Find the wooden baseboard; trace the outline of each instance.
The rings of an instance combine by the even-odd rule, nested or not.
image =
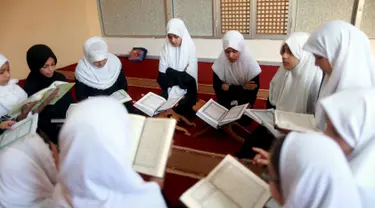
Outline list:
[[[127,77],[128,86],[139,87],[157,89],[159,89],[159,85],[155,79],[139,78],[131,77]],[[207,94],[214,95],[215,93],[212,85],[210,84],[198,84],[198,93],[203,94]],[[269,91],[268,89],[259,89],[257,97],[260,99],[267,100]],[[65,75],[65,76],[68,80],[72,81],[75,79],[74,72],[70,71],[68,71],[56,70],[59,72]]]

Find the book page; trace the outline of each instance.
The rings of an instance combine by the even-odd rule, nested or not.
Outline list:
[[[222,125],[224,125],[232,122],[237,120],[241,118],[245,110],[248,106],[248,104],[242,104],[244,105],[235,106],[230,109],[225,115],[222,119],[219,124]]]
[[[218,128],[218,124],[221,119],[222,118],[223,118],[228,111],[228,109],[227,109],[216,102],[214,100],[210,99],[209,101],[198,110],[197,115],[199,117],[206,122],[215,128]]]
[[[11,110],[8,113],[8,115],[12,115],[12,116],[20,114],[22,110],[22,107],[26,104],[38,101],[38,103],[34,106],[32,110],[35,110],[42,102],[44,100],[44,96],[47,91],[51,89],[49,88],[45,88],[27,98],[26,100],[21,103],[17,105]]]
[[[159,177],[164,177],[165,169],[168,158],[168,154],[170,150],[175,129],[176,124],[176,120],[172,119],[151,118],[147,118],[145,124],[138,147],[134,163],[133,164],[134,169],[138,172]]]
[[[178,97],[180,98],[170,99],[169,99],[163,104],[158,108],[158,112],[165,111],[169,109],[174,107],[183,97]]]
[[[240,208],[237,204],[233,203],[230,199],[224,196],[223,195],[212,183],[206,179],[202,179],[180,197],[180,199],[183,203],[189,207],[194,208],[198,207],[213,208]]]
[[[274,109],[268,109],[264,110],[256,109],[246,109],[245,114],[263,126],[267,128],[270,133],[271,133],[277,138],[284,136],[286,134],[284,134],[277,129],[275,128],[274,115]]]
[[[277,128],[290,130],[304,132],[319,132],[319,131],[316,127],[316,125],[314,115],[310,114],[304,114],[289,112],[276,110],[275,113],[275,124]]]
[[[21,140],[19,139],[24,139],[30,135],[36,133],[38,118],[38,114],[34,114],[34,115],[27,118],[20,122],[19,122],[13,126],[11,130],[8,130],[3,133],[0,137],[0,149],[1,149],[11,144],[16,141]]]
[[[128,102],[132,100],[132,99],[128,93],[123,89],[119,90],[111,94],[110,97],[111,97],[121,102],[122,103]]]
[[[259,208],[263,207],[267,200],[270,198],[270,194],[268,190],[268,185],[257,176],[231,156],[227,155],[222,162],[211,171],[209,175],[199,183],[195,185],[191,188],[193,191],[189,189],[187,193],[188,197],[183,193],[182,201],[184,197],[188,203],[193,201],[201,207],[214,208],[218,207],[241,208]]]
[[[131,146],[129,153],[129,157],[132,164],[134,164],[134,162],[137,151],[139,144],[140,139],[144,128],[145,120],[146,122],[146,117],[138,115],[130,114],[129,115],[130,132],[131,142]]]
[[[166,100],[162,97],[151,92],[149,92],[134,104],[134,107],[138,108],[138,109],[147,114],[147,115],[152,117],[156,111]]]

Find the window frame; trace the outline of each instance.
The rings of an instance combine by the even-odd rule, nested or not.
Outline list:
[[[285,35],[276,35],[256,34],[256,32],[257,0],[251,0],[250,23],[250,33],[248,34],[243,34],[244,38],[247,39],[262,39],[281,40],[285,39],[288,35],[294,31],[295,26],[295,22],[294,20],[296,16],[297,0],[289,0],[288,17],[288,23],[287,34]],[[215,31],[214,36],[217,38],[222,38],[224,34],[221,34],[221,7],[220,2],[222,0],[213,0],[215,6],[214,9],[214,21]]]

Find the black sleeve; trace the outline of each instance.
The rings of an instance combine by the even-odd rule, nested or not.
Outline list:
[[[220,78],[219,78],[215,72],[213,72],[213,86],[215,93],[216,96],[219,101],[222,96],[224,92],[225,93],[223,89],[222,88],[222,84],[225,82],[222,82]]]
[[[81,82],[76,79],[75,81],[76,85],[75,83],[75,90],[76,98],[79,102],[80,101],[87,99],[90,95],[89,91],[92,90],[88,88],[85,84]]]
[[[238,100],[239,104],[243,104],[248,103],[252,106],[253,106],[256,100],[258,91],[260,86],[259,75],[255,77],[250,81],[254,81],[256,85],[257,83],[257,88],[253,90],[247,90],[245,89],[241,86],[237,86],[231,85],[229,88],[228,92],[232,97],[233,100],[235,99]],[[236,96],[236,98],[233,97],[234,96]]]
[[[166,73],[159,72],[158,76],[157,81],[159,85],[162,90],[161,96],[165,98],[166,100],[168,97],[168,84],[167,77]]]
[[[123,69],[121,69],[119,76],[117,80],[117,85],[119,89],[125,89],[123,90],[128,91],[128,87],[127,80],[124,73]]]
[[[159,72],[158,75],[157,81],[159,85],[162,90],[167,90],[168,86],[169,88],[168,83],[168,79],[166,73]]]

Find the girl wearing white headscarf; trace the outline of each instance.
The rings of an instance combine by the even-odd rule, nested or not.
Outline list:
[[[218,102],[227,108],[230,108],[236,105],[248,103],[253,107],[259,88],[259,75],[261,71],[260,66],[252,56],[250,50],[246,47],[243,35],[237,31],[229,31],[224,36],[222,42],[223,46],[223,50],[218,58],[214,63],[212,67],[214,73],[213,78],[213,85]]]
[[[303,49],[304,45],[310,36],[308,33],[296,32],[289,36],[285,41],[281,49],[281,54],[283,59],[283,63],[288,62],[289,56],[293,56],[298,60],[298,64],[294,68],[289,69],[282,64],[279,69],[271,81],[270,86],[269,102],[279,110],[300,113],[314,113],[319,91],[320,85],[322,81],[323,74],[319,67],[315,66],[315,59],[313,54]],[[286,55],[287,53],[284,48],[287,46],[291,54]]]
[[[312,53],[305,51],[303,47],[310,35],[307,33],[297,32],[290,35],[281,46],[280,53],[282,57],[283,63],[273,78],[270,85],[270,91],[268,101],[268,108],[275,108],[280,110],[298,113],[314,113],[315,107],[318,97],[319,90],[323,74],[319,67],[315,66],[315,59]],[[254,157],[256,153],[252,148],[257,147],[268,150],[271,146],[273,140],[273,136],[269,134],[267,129],[261,125],[250,136],[243,145],[237,156],[241,158],[245,157],[252,158]]]
[[[198,65],[195,46],[183,21],[174,17],[168,22],[167,29],[167,38],[160,54],[158,82],[162,90],[162,96],[167,99],[177,98],[183,96],[185,96],[174,109],[177,113],[189,117],[195,114],[192,108],[196,103],[197,99],[198,73]]]
[[[282,207],[287,208],[325,208],[352,207],[360,208],[361,206],[359,194],[344,155],[337,144],[332,140],[321,134],[305,133],[292,132],[282,139],[275,145],[271,154],[271,162],[268,166],[271,192],[275,200],[279,202]]]
[[[327,126],[325,133],[336,141],[337,141],[347,156],[350,166],[359,189],[363,204],[363,207],[375,207],[375,149],[375,130],[374,126],[375,122],[375,88],[361,89],[355,89],[345,90],[328,97],[321,100],[321,106],[327,117]]]
[[[121,104],[110,98],[102,97],[81,101],[68,117],[62,129],[60,136],[59,172],[58,183],[55,189],[54,196],[54,207],[74,207],[79,208],[88,207],[92,208],[103,207],[119,208],[126,207],[136,207],[143,208],[153,207],[157,208],[166,207],[159,187],[155,182],[147,183],[133,170],[131,161],[127,160],[131,145],[128,113]]]
[[[25,91],[19,86],[17,85],[18,81],[19,80],[13,79],[11,79],[10,69],[9,64],[9,62],[7,58],[1,54],[0,55],[0,117],[2,117],[6,116],[9,111],[10,111],[20,103],[27,99],[27,95]]]
[[[122,64],[118,57],[108,52],[108,45],[102,38],[98,37],[92,37],[85,42],[83,46],[84,57],[79,61],[75,71],[76,85],[76,96],[79,101],[86,99],[92,96],[109,95],[118,90],[123,89],[127,91],[127,82],[122,68]]]
[[[38,208],[48,208],[52,207],[52,195],[56,181],[57,171],[56,166],[54,162],[52,153],[48,146],[39,135],[36,134],[23,140],[17,141],[9,146],[1,149],[0,154],[0,207],[6,207],[19,208],[23,207]]]
[[[32,108],[36,103],[27,104],[23,107],[22,111],[19,115],[15,116],[9,116],[8,112],[27,99],[27,93],[17,84],[19,80],[11,79],[10,66],[8,59],[0,53],[0,134],[6,129],[8,129],[17,121],[24,119],[29,113]],[[35,110],[35,112],[39,112],[43,110],[50,100],[47,99],[46,102]]]
[[[350,24],[340,20],[335,21],[332,21],[324,25],[314,33],[311,36],[305,45],[304,49],[314,54],[316,58],[316,63],[324,71],[326,75],[324,79],[322,87],[319,94],[319,100],[341,90],[356,87],[371,87],[375,86],[375,61],[373,56],[369,39],[362,31]],[[321,107],[318,104],[315,114],[318,128],[324,130],[326,123],[324,113]]]

